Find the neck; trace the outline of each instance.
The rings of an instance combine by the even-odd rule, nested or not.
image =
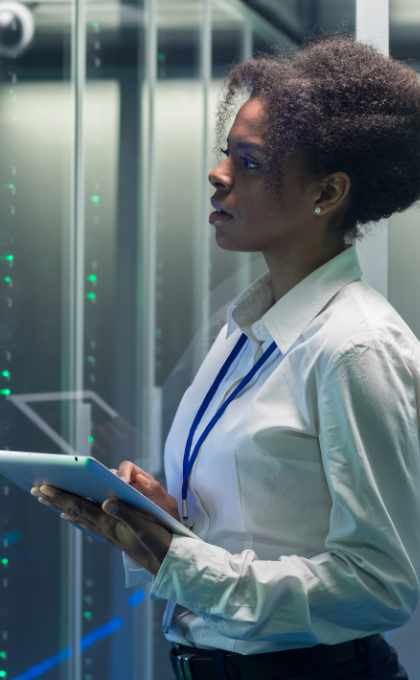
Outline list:
[[[266,262],[271,274],[274,297],[276,302],[287,293],[302,280],[314,271],[339,254],[345,249],[345,242],[341,239],[333,244],[329,243],[327,247],[316,249],[303,246],[300,243],[296,248],[289,249],[285,252],[277,252],[263,253]]]

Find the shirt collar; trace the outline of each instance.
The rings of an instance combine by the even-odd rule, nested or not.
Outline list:
[[[355,246],[350,246],[307,276],[275,303],[270,272],[266,273],[245,290],[228,309],[227,338],[238,328],[254,341],[252,326],[260,318],[283,354],[287,352],[309,324],[342,287],[361,278],[362,274]]]

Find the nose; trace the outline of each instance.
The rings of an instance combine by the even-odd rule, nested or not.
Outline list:
[[[233,183],[233,178],[232,174],[229,170],[228,163],[228,158],[226,158],[215,168],[209,173],[208,177],[209,181],[213,187],[217,189],[228,190],[232,189]]]

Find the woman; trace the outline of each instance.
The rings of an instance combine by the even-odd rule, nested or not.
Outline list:
[[[420,87],[415,74],[406,67],[349,38],[335,38],[308,45],[289,59],[256,59],[232,68],[219,114],[218,131],[222,136],[240,95],[246,95],[227,137],[226,158],[208,176],[214,189],[211,220],[219,247],[233,251],[262,252],[270,271],[246,290],[229,309],[227,326],[223,329],[182,401],[167,441],[165,456],[168,491],[130,462],[123,463],[118,474],[177,518],[181,515],[203,541],[173,535],[139,512],[119,502],[106,501],[101,509],[50,487],[34,487],[34,495],[66,513],[62,516],[102,535],[126,553],[128,582],[134,584],[142,566],[155,577],[150,596],[176,602],[175,612],[169,603],[164,630],[174,645],[172,657],[176,677],[274,680],[294,678],[309,680],[374,677],[383,680],[407,678],[394,651],[379,634],[407,623],[416,608],[419,594],[420,554],[418,539],[420,496],[419,406],[420,344],[389,303],[363,281],[353,241],[362,225],[406,208],[420,197]]]

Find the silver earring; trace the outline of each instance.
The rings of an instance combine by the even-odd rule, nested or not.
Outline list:
[[[316,207],[315,209],[315,213],[319,214],[320,212],[321,214],[321,209],[320,207]]]

